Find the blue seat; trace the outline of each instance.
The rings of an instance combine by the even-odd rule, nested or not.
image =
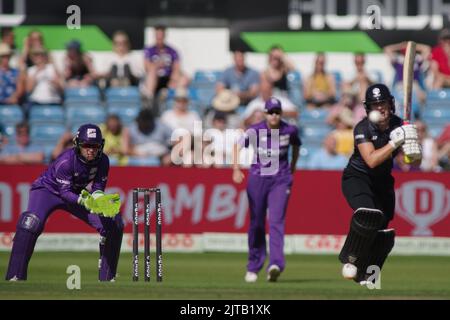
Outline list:
[[[64,110],[62,106],[54,105],[32,105],[29,116],[29,120],[31,124],[38,123],[47,123],[49,122],[64,123],[65,119]]]
[[[100,106],[96,105],[71,105],[66,107],[66,120],[68,124],[72,125],[75,123],[88,123],[99,124],[104,122],[106,117],[106,112],[104,108]]]
[[[139,113],[141,109],[141,105],[124,104],[126,105],[114,104],[108,106],[107,109],[108,114],[116,114],[120,118],[124,125],[127,125],[131,123],[135,120]]]
[[[141,98],[140,93],[138,87],[131,86],[129,87],[108,88],[105,93],[108,104],[114,103],[117,102],[119,103],[128,102],[136,104],[141,102]]]
[[[24,120],[24,116],[21,107],[17,105],[0,105],[0,120],[4,125],[9,124],[13,125],[18,123]]]
[[[289,89],[288,92],[288,97],[293,103],[295,105],[300,108],[303,108],[304,104],[303,94],[301,89],[299,85],[298,87],[294,87]]]
[[[195,72],[194,77],[193,84],[198,85],[202,85],[207,84],[214,85],[220,78],[222,74],[222,71],[202,71],[200,70]]]
[[[326,124],[326,119],[328,115],[328,111],[325,109],[315,109],[311,110],[305,110],[300,114],[299,119],[299,123],[307,125],[310,124]]]
[[[287,75],[287,79],[288,87],[289,89],[296,88],[300,88],[300,87],[302,83],[302,78],[300,72],[296,70],[292,71],[290,71]]]
[[[330,132],[331,131],[329,127],[325,125],[323,126],[304,126],[302,129],[302,139],[304,143],[311,144],[320,144],[324,139]]]
[[[296,167],[300,169],[309,169],[309,162],[311,157],[316,151],[320,149],[320,145],[315,146],[313,145],[303,145],[300,149],[300,156],[298,161]]]
[[[128,164],[130,166],[160,166],[160,159],[157,157],[150,156],[148,157],[141,158],[139,157],[129,157]]]
[[[82,88],[67,88],[64,93],[65,97],[65,104],[67,105],[79,103],[96,103],[100,102],[100,92],[98,88],[94,86]]]
[[[216,93],[215,87],[200,87],[196,89],[197,95],[200,104],[204,106],[209,106],[211,103]]]
[[[65,125],[61,124],[35,124],[31,126],[30,136],[33,143],[43,144],[46,143],[50,144],[51,143],[56,143],[64,133],[66,129]]]
[[[426,121],[440,120],[443,122],[450,122],[450,108],[448,107],[446,108],[425,108],[422,114],[423,119]]]
[[[382,72],[378,70],[370,70],[372,71],[368,71],[368,75],[372,81],[376,82],[377,83],[384,83],[384,78]]]

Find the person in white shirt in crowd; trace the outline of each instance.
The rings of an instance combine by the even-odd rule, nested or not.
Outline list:
[[[244,121],[244,126],[247,127],[253,122],[252,117],[255,112],[264,112],[265,102],[269,100],[273,95],[273,84],[264,77],[261,77],[260,92],[259,96],[251,101],[247,106],[242,116],[242,120]],[[299,115],[298,108],[287,97],[283,96],[274,96],[281,101],[283,119],[289,123],[297,126],[298,116]]]
[[[336,148],[337,142],[335,137],[331,133],[325,137],[321,149],[314,153],[309,160],[307,165],[309,169],[320,170],[340,170],[344,169],[347,164],[348,160],[345,156],[338,154]]]
[[[49,63],[47,52],[43,47],[38,47],[31,50],[31,58],[34,65],[27,70],[26,90],[29,95],[28,99],[31,104],[61,104],[61,95],[63,88],[63,83],[59,74],[53,64]]]
[[[15,129],[16,133],[15,135],[16,143],[13,145],[10,144],[5,146],[1,151],[0,156],[0,164],[39,164],[44,162],[45,155],[42,149],[38,146],[31,144],[30,133],[30,127],[26,122],[22,122],[17,124]]]
[[[107,73],[102,76],[106,78],[107,83],[106,84],[107,87],[117,87],[138,86],[140,79],[143,75],[143,65],[140,60],[136,59],[137,57],[130,51],[131,47],[130,40],[128,34],[123,31],[116,31],[113,35],[113,54],[107,64]]]
[[[420,167],[421,171],[440,171],[438,163],[438,147],[436,142],[433,138],[429,136],[428,131],[427,125],[419,120],[414,123],[417,129],[419,142],[422,147],[422,161]]]
[[[186,88],[179,88],[175,90],[174,104],[172,110],[167,110],[162,114],[161,119],[162,122],[173,130],[181,128],[188,130],[191,134],[194,133],[194,122],[200,122],[201,120],[197,112],[189,110],[189,94]]]

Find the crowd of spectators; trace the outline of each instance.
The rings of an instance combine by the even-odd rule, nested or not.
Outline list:
[[[192,81],[181,68],[181,57],[175,48],[166,43],[166,28],[157,25],[153,45],[144,48],[142,55],[142,72],[132,56],[130,39],[125,31],[116,31],[112,37],[113,52],[107,62],[107,72],[99,72],[94,68],[93,57],[83,49],[82,43],[75,39],[66,44],[62,70],[58,69],[45,43],[44,35],[38,30],[31,31],[23,41],[21,53],[16,48],[14,29],[1,28],[0,59],[0,105],[20,105],[25,118],[15,125],[15,134],[9,138],[5,131],[5,125],[0,118],[0,163],[40,163],[53,160],[65,149],[72,146],[73,133],[70,129],[61,136],[48,157],[30,138],[29,112],[38,105],[65,107],[65,89],[96,87],[102,92],[111,87],[138,87],[142,99],[140,111],[133,122],[124,124],[119,114],[109,114],[100,126],[106,140],[104,151],[112,157],[116,165],[132,165],[135,159],[156,159],[157,164],[165,166],[174,165],[170,153],[182,140],[171,139],[175,129],[183,129],[191,135],[192,142],[199,138],[194,135],[194,125],[200,121],[203,129],[215,129],[207,142],[200,138],[201,147],[214,147],[209,159],[201,165],[225,165],[213,157],[218,154],[226,157],[231,154],[232,142],[224,139],[226,129],[243,129],[264,119],[263,104],[273,95],[282,101],[284,119],[304,129],[309,127],[304,114],[319,111],[324,114],[320,127],[328,130],[316,144],[301,167],[311,169],[342,169],[353,151],[353,126],[366,115],[362,104],[366,87],[380,80],[366,70],[366,56],[360,52],[354,55],[354,78],[344,82],[332,71],[327,70],[327,55],[317,52],[312,73],[292,87],[289,76],[298,72],[294,64],[280,46],[274,45],[267,53],[267,67],[259,72],[247,64],[245,51],[233,51],[233,64],[221,72],[213,85],[213,95],[208,103],[200,108],[192,108],[197,102],[192,92]],[[444,29],[440,34],[438,43],[434,48],[418,43],[414,72],[414,88],[413,110],[423,149],[422,171],[441,171],[450,169],[450,125],[446,126],[437,136],[430,135],[427,123],[421,119],[421,112],[427,108],[427,92],[450,88],[450,30]],[[406,42],[385,46],[384,51],[392,66],[395,75],[392,85],[393,93],[400,92],[403,79],[402,70]],[[403,171],[412,170],[399,155],[395,160],[395,169]],[[302,139],[306,149],[314,144],[305,135]],[[192,159],[192,148],[183,152],[182,157]],[[186,166],[195,165],[194,161],[187,161]],[[292,95],[293,90],[301,96]]]

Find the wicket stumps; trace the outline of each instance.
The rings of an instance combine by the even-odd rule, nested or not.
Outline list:
[[[150,248],[150,215],[151,207],[150,194],[155,193],[156,229],[155,235],[156,237],[156,278],[157,282],[162,282],[162,217],[161,196],[161,192],[159,188],[135,188],[133,191],[133,277],[133,281],[139,281],[139,222],[138,197],[140,192],[144,192],[144,279],[146,282],[150,281],[150,273],[151,268],[150,263],[151,262],[150,255],[151,255]]]

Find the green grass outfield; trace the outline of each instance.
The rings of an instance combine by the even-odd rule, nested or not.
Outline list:
[[[232,300],[249,299],[269,300],[274,299],[450,299],[450,257],[416,257],[394,256],[389,258],[383,271],[381,282],[381,290],[370,290],[355,283],[341,278],[340,265],[336,256],[287,255],[287,267],[277,283],[269,283],[265,281],[265,274],[261,273],[257,283],[248,284],[243,281],[247,255],[232,253],[210,253],[196,254],[164,253],[164,279],[162,283],[156,283],[153,277],[150,283],[131,281],[131,254],[127,253],[122,254],[119,269],[119,277],[115,283],[98,283],[97,278],[97,254],[92,252],[87,253],[69,252],[36,252],[30,263],[28,282],[12,282],[0,281],[0,300],[9,299],[175,299],[183,300],[220,299]],[[81,290],[68,290],[66,286],[67,277],[66,268],[73,264],[81,267]],[[0,252],[0,271],[3,280],[10,253]],[[155,268],[152,260],[152,277]],[[142,270],[142,258],[140,264]]]

